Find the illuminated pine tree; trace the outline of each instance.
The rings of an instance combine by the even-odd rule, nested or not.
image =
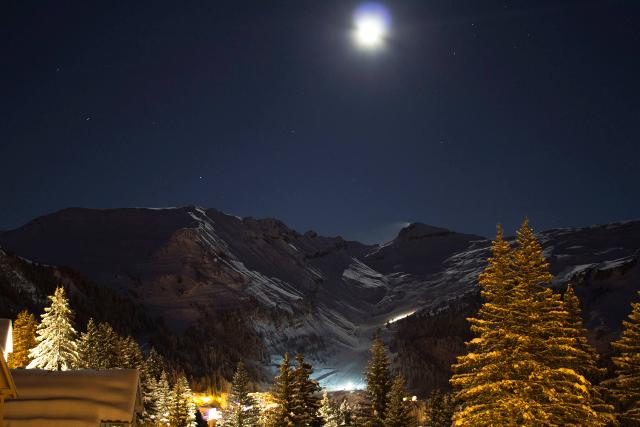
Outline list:
[[[49,296],[50,306],[45,308],[45,312],[41,317],[41,322],[37,328],[37,346],[30,350],[31,363],[26,367],[30,369],[37,368],[49,370],[67,370],[73,368],[77,362],[76,332],[72,324],[73,314],[63,288],[59,286],[55,291],[54,295]]]
[[[153,425],[158,416],[157,411],[156,402],[158,385],[158,381],[166,367],[166,363],[160,354],[153,348],[151,348],[149,355],[144,362],[140,371],[142,396],[143,400],[143,411],[141,417],[144,425]]]
[[[347,426],[351,427],[357,425],[358,425],[356,418],[356,409],[351,405],[347,399],[344,399],[340,404],[337,410],[337,420],[338,426]]]
[[[152,392],[154,406],[153,410],[154,416],[154,423],[158,426],[166,427],[171,425],[171,415],[173,407],[173,395],[169,383],[166,372],[162,371],[153,391]]]
[[[606,369],[599,368],[597,364],[599,357],[594,347],[588,341],[588,332],[583,322],[580,301],[573,289],[573,286],[569,284],[563,296],[564,307],[568,313],[568,318],[569,326],[568,331],[575,341],[575,358],[571,364],[571,368],[588,378],[591,382],[596,382],[606,374]]]
[[[476,418],[479,426],[485,419],[485,415],[495,407],[494,398],[491,388],[497,386],[492,383],[498,380],[488,376],[501,361],[508,350],[504,336],[507,332],[505,321],[510,317],[509,311],[514,283],[513,276],[513,257],[510,245],[504,238],[502,226],[498,225],[496,237],[491,246],[491,255],[488,259],[488,265],[479,277],[479,285],[483,302],[476,316],[468,319],[475,338],[467,342],[468,354],[458,357],[457,363],[452,366],[454,374],[450,382],[458,392],[457,397],[463,402],[464,416],[460,413],[458,417],[469,421]],[[433,403],[442,406],[441,395],[433,394]],[[443,420],[438,420],[436,426]]]
[[[275,380],[272,393],[274,401],[277,405],[270,414],[268,424],[271,427],[296,427],[295,422],[294,406],[295,402],[294,375],[290,362],[288,354],[286,352],[279,368],[279,373]]]
[[[196,406],[193,400],[193,394],[189,386],[189,384],[185,376],[181,375],[177,379],[171,392],[170,423],[171,427],[195,427],[195,418]]]
[[[366,392],[371,408],[369,424],[373,426],[382,426],[388,402],[388,395],[391,389],[392,383],[390,368],[390,359],[386,348],[382,340],[376,334],[370,349],[371,357],[365,370]]]
[[[384,422],[384,427],[411,427],[415,425],[416,421],[412,414],[407,392],[404,385],[404,379],[398,375],[393,382],[389,395]]]
[[[599,415],[602,420],[609,422],[613,421],[614,415],[613,416],[614,407],[604,402],[603,396],[605,392],[601,386],[596,385],[606,375],[607,370],[603,368],[599,368],[597,363],[599,356],[595,349],[588,341],[588,332],[584,324],[582,316],[582,311],[579,299],[573,290],[573,286],[569,284],[563,296],[564,307],[568,313],[568,335],[575,340],[572,358],[565,363],[569,367],[589,380],[594,386],[592,407]]]
[[[618,355],[612,358],[615,368],[615,376],[609,383],[612,393],[620,403],[621,411],[619,417],[622,425],[636,426],[640,425],[640,302],[631,303],[632,312],[623,323],[623,332],[621,338],[611,344],[618,351]]]
[[[499,223],[496,228],[497,232],[496,237],[492,243],[491,248],[491,255],[488,259],[488,264],[484,271],[479,275],[479,284],[482,298],[487,303],[503,304],[510,295],[509,291],[513,287],[512,260],[512,252],[510,244],[504,238],[504,232],[502,227]],[[478,313],[479,318],[488,308],[485,304]],[[499,318],[503,317],[501,314]]]
[[[510,287],[508,297],[493,301],[505,315],[499,321],[486,324],[470,345],[472,352],[460,358],[454,368],[456,374],[450,381],[457,391],[456,401],[461,405],[454,416],[454,425],[474,426],[489,425],[581,425],[586,422],[591,425],[603,425],[607,423],[596,410],[597,396],[591,383],[582,375],[573,369],[577,346],[567,311],[560,297],[545,286],[552,278],[540,245],[526,220],[517,234],[517,246],[510,258],[510,278],[505,285]]]
[[[8,355],[8,366],[13,369],[26,367],[31,361],[29,354],[31,349],[36,346],[36,334],[37,324],[34,315],[23,309],[18,315],[16,319],[13,323],[13,352]]]
[[[104,350],[101,348],[101,344],[98,338],[98,330],[97,326],[92,318],[90,318],[87,324],[87,328],[85,332],[81,332],[77,345],[78,349],[78,368],[95,369],[99,369],[99,360]]]
[[[224,411],[223,416],[224,422],[223,427],[253,427],[258,425],[259,421],[260,411],[257,402],[250,394],[249,381],[249,377],[242,362],[239,362],[233,378],[231,390],[227,400],[227,406]]]
[[[118,353],[117,364],[119,368],[132,369],[141,369],[144,363],[144,359],[140,345],[130,336],[125,337],[119,337],[117,344],[117,349]]]
[[[307,426],[318,427],[322,425],[322,420],[318,413],[320,406],[320,400],[319,393],[321,389],[317,381],[311,378],[313,371],[311,364],[305,362],[303,355],[298,353],[296,356],[296,366],[293,372],[293,388],[294,392],[293,401],[293,409],[296,426]]]
[[[81,333],[78,343],[78,367],[82,368],[99,370],[106,369],[122,368],[129,369],[141,369],[144,363],[144,359],[141,348],[131,336],[123,337],[116,333],[108,322],[102,322],[97,325],[91,318],[88,322],[86,332]]]
[[[323,393],[322,399],[320,403],[320,407],[318,412],[323,422],[322,427],[339,427],[340,425],[339,417],[337,408],[334,405],[329,398],[326,389]]]

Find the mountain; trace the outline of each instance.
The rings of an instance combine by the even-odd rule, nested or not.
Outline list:
[[[450,362],[460,353],[469,334],[465,319],[480,303],[475,281],[486,261],[490,242],[485,238],[421,224],[410,224],[392,241],[383,245],[367,245],[337,237],[323,237],[314,232],[298,233],[276,219],[239,218],[213,209],[186,207],[161,209],[67,209],[35,219],[24,226],[0,234],[0,245],[24,258],[43,264],[68,267],[92,283],[140,307],[146,319],[163,321],[170,342],[190,337],[187,347],[200,345],[221,356],[207,359],[202,348],[194,352],[183,351],[180,360],[195,375],[208,375],[213,368],[218,373],[205,381],[208,386],[219,384],[239,357],[254,361],[257,367],[277,363],[282,352],[303,352],[312,359],[323,385],[337,389],[360,383],[370,338],[374,331],[381,327],[413,389],[422,392],[436,386],[445,386]],[[553,286],[561,287],[571,280],[585,303],[585,316],[601,351],[606,351],[609,340],[616,335],[640,284],[637,262],[640,246],[640,221],[585,228],[551,230],[539,234],[556,277]],[[151,339],[154,327],[134,332],[144,339]]]
[[[611,350],[609,343],[620,334],[623,319],[631,312],[630,303],[639,300],[640,282],[640,221],[629,221],[589,227],[554,229],[541,232],[537,236],[544,248],[544,256],[549,260],[554,278],[551,286],[561,292],[571,282],[582,303],[584,320],[590,332],[590,340],[604,357],[605,365]],[[465,318],[475,313],[480,303],[479,293],[477,287],[477,277],[484,267],[490,252],[490,241],[478,241],[471,244],[466,250],[456,253],[445,261],[443,269],[428,280],[429,286],[440,286],[443,294],[452,296],[448,301],[429,304],[392,328],[390,340],[411,387],[416,390],[433,387],[447,388],[450,373],[449,367],[457,355],[464,353],[464,342],[471,337]]]

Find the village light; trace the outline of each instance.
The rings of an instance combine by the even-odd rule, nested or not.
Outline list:
[[[207,421],[212,420],[218,420],[222,419],[222,415],[220,411],[216,408],[211,408],[208,410],[207,417]]]

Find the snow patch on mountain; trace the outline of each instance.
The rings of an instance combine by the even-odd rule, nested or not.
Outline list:
[[[352,258],[352,262],[342,274],[342,279],[350,283],[363,288],[384,288],[388,287],[388,281],[384,275],[374,270],[356,258]]]

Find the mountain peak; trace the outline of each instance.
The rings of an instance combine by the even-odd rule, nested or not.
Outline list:
[[[449,234],[454,232],[450,230],[445,228],[437,227],[418,222],[414,222],[401,229],[398,235],[397,239],[404,240],[408,240],[419,239],[432,236],[440,236]]]

